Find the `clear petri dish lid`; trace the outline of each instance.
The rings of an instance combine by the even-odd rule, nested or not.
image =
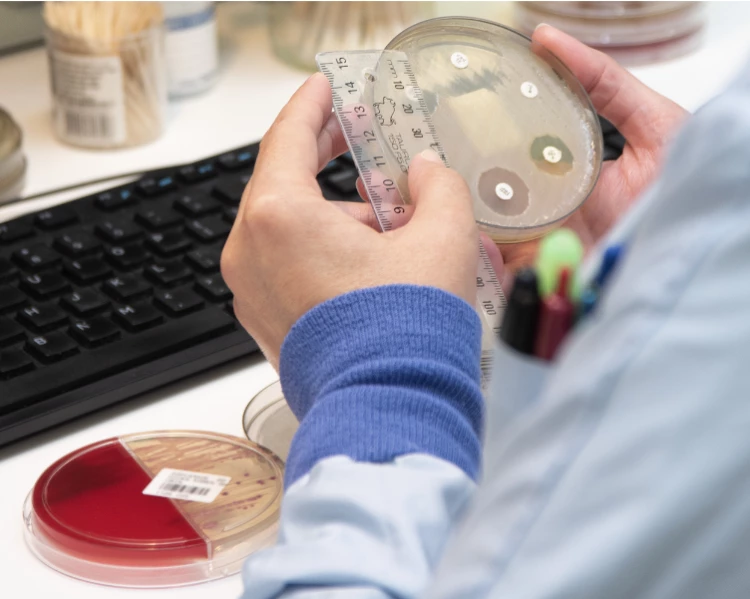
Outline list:
[[[32,551],[43,563],[69,576],[96,583],[126,587],[167,587],[187,585],[220,578],[239,572],[247,555],[274,542],[283,487],[283,467],[281,461],[267,450],[241,438],[206,432],[186,431],[158,431],[111,438],[76,450],[51,465],[36,482],[23,507],[25,540]]]
[[[298,427],[298,422],[284,398],[280,382],[276,381],[262,390],[251,399],[246,408],[243,415],[243,427],[249,440],[259,445],[267,448],[286,462],[293,437]]]
[[[522,34],[495,23],[478,19],[447,17],[422,22],[406,30],[391,41],[381,57],[369,87],[373,98],[393,98],[395,82],[389,72],[389,62],[398,52],[408,60],[434,127],[451,167],[464,177],[472,194],[475,217],[479,226],[497,242],[518,242],[538,237],[570,216],[588,197],[597,181],[602,161],[602,136],[598,118],[582,85],[562,62],[543,47]],[[381,139],[388,139],[387,124],[375,124]]]

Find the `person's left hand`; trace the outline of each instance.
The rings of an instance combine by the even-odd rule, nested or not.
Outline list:
[[[285,107],[262,142],[252,179],[243,195],[237,217],[222,254],[222,275],[234,294],[235,313],[274,367],[278,367],[280,348],[291,327],[303,314],[322,302],[352,290],[391,284],[413,284],[439,288],[467,301],[473,307],[476,297],[476,270],[478,254],[478,238],[469,191],[461,175],[444,166],[432,150],[415,157],[410,166],[408,185],[414,207],[410,220],[394,231],[379,233],[336,208],[322,196],[316,177],[320,169],[345,148],[337,122],[331,119],[332,99],[327,79],[318,73],[308,80]]]

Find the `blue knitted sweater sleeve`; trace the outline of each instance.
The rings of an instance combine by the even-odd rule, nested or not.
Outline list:
[[[286,465],[286,485],[290,485],[322,459],[336,455],[344,455],[358,461],[384,463],[406,454],[424,453],[449,461],[475,479],[479,471],[483,401],[479,385],[480,321],[474,309],[460,298],[435,288],[409,285],[388,285],[344,294],[313,308],[296,323],[286,338],[281,351],[280,374],[285,397],[300,422]]]

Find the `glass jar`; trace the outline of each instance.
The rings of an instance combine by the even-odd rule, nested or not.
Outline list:
[[[47,25],[46,38],[50,67],[53,107],[53,128],[59,139],[74,145],[97,148],[113,148],[138,145],[152,141],[162,134],[165,125],[166,87],[163,42],[163,25],[159,25],[107,42],[62,32]]]
[[[172,2],[162,2],[165,18],[166,35],[165,40],[168,87],[169,96],[175,98],[187,96],[203,92],[213,86],[218,76],[218,44],[215,3],[199,1],[186,2],[182,1]]]
[[[320,51],[383,49],[399,33],[416,23],[434,16],[435,11],[434,2],[275,2],[270,5],[269,22],[272,46],[277,56],[285,62],[295,67],[309,71],[316,71],[315,56]]]

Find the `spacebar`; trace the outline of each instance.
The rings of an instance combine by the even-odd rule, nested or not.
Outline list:
[[[116,343],[89,351],[84,351],[76,356],[0,384],[0,414],[32,404],[52,395],[58,395],[67,391],[122,372],[185,349],[237,328],[236,321],[226,313],[215,310],[206,310],[184,317],[125,338]]]

